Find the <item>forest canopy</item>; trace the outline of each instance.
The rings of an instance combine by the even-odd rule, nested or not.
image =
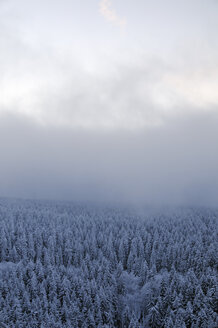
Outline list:
[[[218,210],[185,208],[163,212],[141,211],[130,209],[76,205],[69,203],[1,200],[0,204],[0,322],[10,327],[53,327],[155,327],[176,328],[189,327],[193,328],[202,327],[213,328],[217,327],[216,287],[217,283],[217,226]]]

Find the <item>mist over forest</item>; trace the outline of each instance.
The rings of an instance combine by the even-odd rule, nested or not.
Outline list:
[[[115,0],[76,1],[72,0],[0,0],[0,327],[8,328],[218,328],[217,304],[218,196],[218,0],[212,0]]]
[[[20,115],[6,115],[1,117],[0,124],[0,136],[1,158],[0,166],[1,176],[0,195],[25,198],[75,200],[82,201],[109,202],[113,201],[139,204],[162,205],[209,205],[216,206],[218,197],[218,177],[217,173],[218,161],[217,141],[218,137],[218,117],[216,113],[211,114],[205,113],[196,115],[192,114],[183,117],[171,119],[162,126],[149,128],[145,130],[129,131],[125,130],[103,131],[84,130],[80,128],[72,130],[65,127],[44,127]]]

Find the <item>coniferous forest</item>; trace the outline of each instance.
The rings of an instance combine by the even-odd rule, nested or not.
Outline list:
[[[216,293],[217,281],[217,254],[218,210],[202,208],[184,208],[162,211],[138,211],[128,208],[123,209],[88,205],[54,202],[8,200],[2,199],[0,203],[0,322],[10,328],[41,327],[55,328],[68,327],[135,327],[195,328],[199,327],[210,328],[218,327],[217,310],[218,306]]]

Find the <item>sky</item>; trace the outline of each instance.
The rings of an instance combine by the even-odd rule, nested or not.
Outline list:
[[[124,201],[152,203],[218,205],[218,39],[218,0],[136,0],[95,0],[89,1],[59,0],[0,0],[0,196],[55,199],[108,201]]]

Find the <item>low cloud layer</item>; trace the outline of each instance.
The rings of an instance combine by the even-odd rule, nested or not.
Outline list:
[[[54,128],[44,128],[18,115],[5,115],[0,118],[0,147],[1,151],[0,170],[0,195],[33,198],[53,198],[75,200],[116,201],[141,202],[151,204],[184,204],[217,205],[218,199],[218,153],[217,149],[218,131],[218,116],[215,112],[201,114],[191,114],[177,120],[171,119],[164,126],[131,132],[123,131],[103,132],[78,129]]]

